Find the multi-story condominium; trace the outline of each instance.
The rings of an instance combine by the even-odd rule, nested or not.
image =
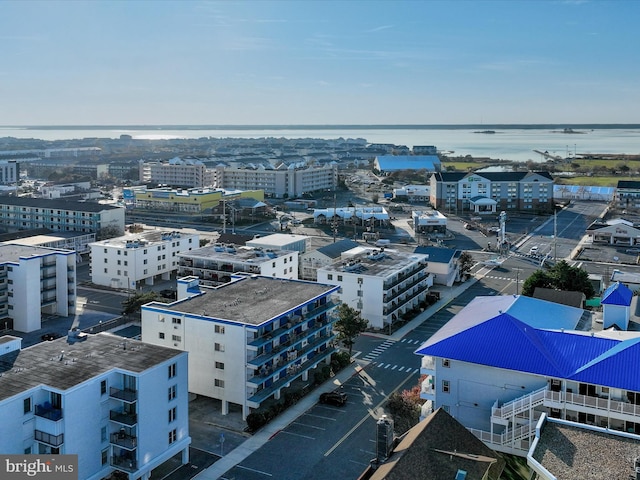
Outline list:
[[[306,250],[309,237],[305,235],[286,234],[276,233],[278,234],[273,234],[255,238],[246,242],[247,247],[262,248],[266,250],[287,250],[296,251],[301,254],[305,252]]]
[[[553,207],[553,179],[548,172],[488,172],[476,173],[454,172],[438,172],[430,176],[430,202],[433,207],[442,211],[479,214],[488,213],[505,210],[520,210],[551,211]]]
[[[130,198],[128,202],[132,207],[147,210],[151,210],[190,214],[201,214],[217,207],[220,203],[229,202],[241,198],[252,198],[256,200],[264,200],[264,192],[260,190],[244,191],[226,191],[221,189],[207,188],[200,189],[196,188],[184,190],[165,188],[150,189],[142,188],[127,189],[123,194]]]
[[[338,287],[310,282],[247,275],[216,288],[199,286],[197,277],[187,277],[178,280],[178,301],[171,304],[152,302],[142,307],[142,338],[144,342],[178,348],[189,352],[189,392],[221,400],[223,415],[228,413],[230,403],[242,406],[243,418],[268,399],[279,399],[294,379],[301,378],[307,381],[310,370],[322,362],[328,363],[335,350],[333,327],[334,319],[330,314],[336,305],[329,297]]]
[[[213,169],[208,169],[202,161],[196,158],[182,158],[176,157],[166,161],[145,162],[141,161],[139,164],[139,178],[142,183],[154,183],[166,185],[173,187],[194,188],[200,188],[217,185],[216,178],[216,171]]]
[[[265,249],[257,247],[218,244],[208,246],[178,254],[178,277],[197,276],[200,280],[201,285],[213,286],[229,282],[234,273],[242,272],[276,278],[289,279],[298,279],[298,251]]]
[[[337,186],[338,170],[338,165],[334,162],[323,164],[310,164],[306,162],[288,164],[282,163],[275,167],[270,164],[248,164],[244,166],[229,166],[221,165],[216,167],[217,175],[217,186],[227,189],[250,190],[263,190],[266,196],[276,198],[293,198],[301,196],[305,193],[317,191],[332,190]]]
[[[605,329],[586,312],[581,309],[522,296],[499,296],[495,297],[477,297],[420,347],[416,353],[422,356],[421,372],[425,377],[421,389],[421,398],[426,399],[421,415],[426,416],[434,409],[442,407],[494,450],[526,457],[534,441],[537,422],[543,413],[559,422],[607,435],[617,433],[638,440],[640,432],[640,379],[636,367],[640,352],[640,333]]]
[[[52,173],[56,171],[70,171],[78,175],[88,176],[92,179],[97,180],[109,173],[109,164],[105,163],[99,163],[85,162],[77,163],[78,161],[74,159],[70,161],[41,161],[43,160],[26,163],[24,164],[30,178],[46,178]]]
[[[460,281],[461,277],[460,267],[458,261],[462,252],[460,250],[442,247],[426,246],[419,246],[413,251],[416,253],[427,255],[428,259],[427,272],[433,275],[433,280],[434,284],[446,285],[450,287],[453,286],[454,282]]]
[[[125,223],[125,208],[95,203],[20,197],[0,197],[0,227],[7,231],[26,230],[45,228],[55,232],[60,231],[71,231],[87,233],[98,233],[105,228],[123,232]]]
[[[143,282],[148,285],[153,285],[156,278],[168,280],[173,272],[178,270],[178,253],[199,249],[199,235],[172,231],[157,231],[153,230],[109,239],[90,244],[91,254],[91,275],[93,283],[114,288],[122,288],[135,289]]]
[[[317,270],[322,267],[329,266],[345,252],[359,246],[356,241],[349,239],[343,239],[320,248],[306,252],[300,256],[300,278],[305,280],[317,281]]]
[[[618,182],[615,194],[615,202],[617,207],[624,210],[635,211],[640,210],[640,181],[621,181]]]
[[[183,464],[189,462],[188,392],[187,388],[188,368],[187,353],[175,349],[152,345],[106,333],[93,335],[84,334],[42,343],[21,350],[21,338],[10,336],[0,337],[0,449],[3,454],[78,454],[77,479],[99,480],[116,471],[124,473],[126,478],[148,480],[153,469],[179,453]]]
[[[339,297],[342,302],[360,311],[363,318],[367,320],[371,328],[383,330],[400,320],[402,315],[416,307],[425,299],[429,287],[433,286],[433,276],[426,271],[428,260],[427,255],[394,251],[382,248],[376,249],[357,247],[343,254],[341,259],[317,270],[318,282],[339,285]]]
[[[52,233],[49,229],[34,229],[36,230],[19,231],[10,233],[0,234],[0,244],[7,244],[12,243],[22,245],[43,247],[55,249],[70,250],[74,251],[77,255],[90,254],[89,244],[95,241],[96,236],[95,233],[61,232]]]
[[[0,160],[0,185],[7,185],[14,184],[18,181],[20,173],[20,164],[15,160]]]
[[[43,314],[66,316],[76,314],[76,255],[74,251],[52,249],[14,244],[0,245],[0,328],[6,329],[10,320],[15,331],[30,332],[40,329]]]

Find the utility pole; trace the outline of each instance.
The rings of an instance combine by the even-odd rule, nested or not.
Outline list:
[[[516,295],[519,295],[519,274],[522,269],[520,268],[514,268],[514,269],[516,272]]]
[[[557,261],[557,213],[554,209],[554,263],[558,262]]]

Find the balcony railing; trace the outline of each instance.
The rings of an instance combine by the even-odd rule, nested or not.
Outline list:
[[[38,430],[34,430],[34,439],[39,442],[55,447],[58,447],[64,443],[64,434],[54,435]]]
[[[110,387],[109,395],[110,397],[130,403],[134,403],[137,399],[137,391],[130,389],[121,389],[113,387]]]
[[[127,434],[123,432],[119,432],[110,434],[110,443],[129,450],[133,450],[137,448],[137,437]]]
[[[118,469],[123,470],[127,472],[132,472],[137,470],[137,462],[135,458],[129,458],[122,456],[111,456],[111,466]]]
[[[134,413],[126,413],[121,411],[111,410],[110,413],[110,420],[125,425],[129,426],[133,426],[137,424],[137,415]]]
[[[63,414],[62,409],[53,407],[47,402],[43,404],[35,406],[35,415],[56,422],[63,418]]]

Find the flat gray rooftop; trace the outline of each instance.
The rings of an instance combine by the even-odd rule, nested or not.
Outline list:
[[[0,263],[13,262],[18,262],[21,257],[26,257],[46,255],[58,252],[69,252],[66,250],[52,249],[43,247],[12,244],[0,245]]]
[[[220,246],[207,246],[198,249],[182,252],[178,256],[184,258],[195,258],[211,260],[216,259],[221,261],[238,262],[259,263],[266,262],[272,259],[289,255],[297,254],[297,251],[285,250],[278,250],[266,252],[265,250],[259,247],[233,246],[224,247]]]
[[[185,234],[180,232],[168,230],[149,230],[137,233],[124,235],[122,236],[95,242],[94,245],[101,245],[113,247],[125,248],[129,242],[145,242],[148,244],[146,245],[139,244],[138,247],[143,247],[151,245],[158,244],[176,239],[180,239],[181,237],[188,238],[195,236],[197,234]]]
[[[539,463],[558,479],[568,480],[605,479],[628,479],[634,472],[634,458],[640,456],[640,442],[634,439],[592,431],[577,427],[568,426],[547,421],[544,426],[540,441],[533,456]]]
[[[421,260],[428,260],[427,255],[386,250],[382,251],[378,250],[362,249],[363,252],[343,260],[337,260],[328,266],[322,267],[323,270],[338,272],[346,272],[371,276],[388,277],[405,268]]]
[[[157,306],[167,308],[173,311],[199,315],[253,325],[259,325],[314,298],[330,292],[337,287],[329,285],[293,280],[278,279],[267,277],[256,276],[229,283],[216,288],[200,287],[204,294],[168,306],[164,304],[156,304]]]
[[[179,350],[148,344],[107,333],[101,333],[93,335],[89,334],[85,340],[69,344],[65,337],[56,340],[43,342],[25,349],[8,353],[0,357],[0,401],[40,385],[48,386],[63,390],[69,389],[105,372],[118,368],[135,373],[140,373],[154,366],[184,353]]]

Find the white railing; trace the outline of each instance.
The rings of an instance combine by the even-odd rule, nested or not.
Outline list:
[[[435,371],[436,361],[435,363],[435,358],[431,356],[423,356],[421,362],[421,368],[424,369],[431,370]]]
[[[543,388],[503,404],[502,407],[492,407],[492,416],[505,419],[527,410],[531,409],[543,403],[545,399],[545,392],[547,391],[547,387],[543,387]]]

